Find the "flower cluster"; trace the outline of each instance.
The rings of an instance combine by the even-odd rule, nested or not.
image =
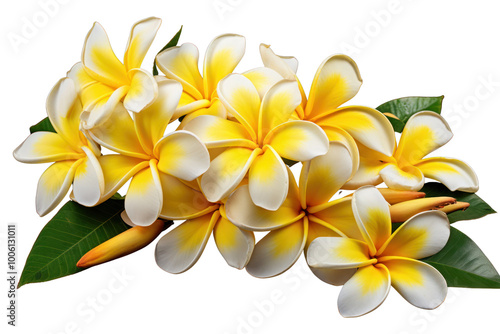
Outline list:
[[[477,176],[466,163],[456,159],[424,157],[452,139],[451,129],[441,115],[433,111],[418,111],[407,121],[399,141],[388,117],[378,110],[364,106],[342,106],[359,91],[362,81],[358,68],[352,59],[343,55],[330,56],[318,67],[308,95],[296,75],[298,62],[295,58],[276,55],[268,45],[261,44],[260,51],[264,66],[240,73],[233,73],[245,53],[245,37],[232,34],[217,36],[207,48],[201,73],[198,66],[199,52],[195,45],[188,43],[167,48],[156,55],[155,64],[162,73],[154,75],[142,69],[141,65],[161,23],[159,18],[148,18],[133,25],[122,62],[117,58],[101,25],[95,24],[86,37],[81,59],[53,88],[47,100],[47,114],[54,131],[34,131],[13,153],[17,160],[28,163],[52,163],[40,178],[36,196],[36,211],[42,216],[54,209],[72,188],[71,199],[86,207],[94,207],[110,199],[129,182],[124,201],[123,221],[133,227],[86,253],[76,265],[87,267],[110,260],[144,247],[162,232],[165,220],[183,221],[159,240],[155,254],[158,265],[169,273],[181,273],[192,267],[198,260],[212,233],[220,252],[229,265],[261,278],[276,276],[290,268],[303,252],[313,273],[328,284],[343,285],[339,298],[339,310],[343,316],[359,316],[372,310],[382,303],[392,285],[404,298],[417,307],[431,309],[440,305],[446,296],[447,283],[438,270],[418,260],[438,253],[448,241],[450,226],[445,212],[466,208],[468,203],[458,203],[451,197],[420,199],[425,177],[437,180],[452,191],[474,192],[478,190]],[[334,196],[342,189],[356,191],[345,197]],[[301,167],[298,184],[290,166]],[[269,232],[255,244],[254,232]],[[393,234],[391,222],[404,222]],[[374,188],[383,181],[388,188]]]

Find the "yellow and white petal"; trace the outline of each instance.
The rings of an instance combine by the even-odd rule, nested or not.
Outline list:
[[[260,107],[259,116],[258,141],[261,142],[271,130],[279,125],[288,121],[294,111],[300,104],[302,99],[300,93],[296,80],[282,80],[272,86],[264,96]]]
[[[436,157],[438,158],[431,158],[425,159],[415,165],[423,174],[426,177],[437,180],[445,185],[449,189],[453,191],[476,192],[479,188],[478,178],[474,171],[469,165],[462,161],[457,159],[445,158]]]
[[[294,175],[289,171],[289,185],[287,197],[279,209],[275,211],[266,210],[255,205],[251,197],[248,185],[244,185],[238,188],[228,199],[225,206],[225,211],[228,218],[231,221],[237,226],[247,230],[262,231],[274,230],[296,222],[304,216],[301,209],[298,194],[298,190],[294,178],[290,178]]]
[[[356,271],[356,269],[341,269],[321,268],[317,268],[309,267],[314,275],[326,283],[331,284],[337,286],[343,285]],[[309,246],[313,240],[319,237],[338,237],[342,236],[330,228],[318,223],[316,223],[310,220],[309,223],[307,240],[304,253],[307,260],[307,253]],[[310,214],[308,217],[311,218]]]
[[[102,26],[96,21],[88,34],[85,41],[82,56],[82,61],[88,74],[97,80],[111,87],[116,88],[127,85],[129,81],[125,65],[120,62],[113,51],[109,42],[108,36]]]
[[[266,146],[263,154],[256,158],[249,170],[249,190],[253,203],[262,208],[269,210],[275,211],[281,206],[287,196],[289,178],[286,166],[281,158],[272,147]]]
[[[75,160],[85,156],[82,150],[77,151],[58,134],[51,132],[38,131],[40,132],[35,132],[26,138],[27,139],[14,150],[13,155],[16,160],[26,163],[42,163],[66,160]]]
[[[440,272],[430,265],[423,262],[411,259],[400,258],[383,262],[390,272],[392,286],[411,304],[422,309],[435,309],[444,302],[447,294],[447,285],[446,281]]]
[[[219,217],[219,212],[208,214],[198,218],[188,220],[169,232],[158,241],[155,251],[155,257],[157,265],[162,269],[170,273],[177,274],[184,272],[191,268],[198,260],[204,249],[216,222]]]
[[[241,147],[256,148],[257,146],[250,136],[244,126],[237,122],[228,120],[217,116],[209,115],[201,115],[191,120],[184,126],[184,130],[192,132],[196,135],[205,143],[208,148],[231,147]]]
[[[163,196],[159,175],[155,161],[150,161],[150,167],[139,171],[132,179],[125,198],[125,209],[130,219],[135,225],[144,226],[149,226],[159,217],[163,204]]]
[[[146,168],[149,168],[149,161],[141,159],[126,156],[124,155],[112,154],[110,155],[103,155],[98,158],[100,164],[103,172],[105,188],[100,202],[103,202],[112,196],[132,177],[140,171]]]
[[[159,172],[163,195],[163,205],[160,217],[164,219],[178,220],[185,219],[193,219],[214,211],[219,208],[219,204],[210,203],[201,192],[190,187],[180,180],[170,175]]]
[[[159,158],[158,169],[163,172],[187,181],[191,181],[198,177],[208,170],[210,163],[210,157],[206,147],[197,136],[190,132],[181,130],[171,133],[162,138],[156,145],[154,149],[155,156]]]
[[[327,153],[329,146],[329,142],[327,136],[321,128],[312,122],[296,120],[298,121],[289,121],[276,127],[268,134],[264,140],[264,144],[272,146],[281,157],[295,161],[307,161]]]
[[[412,217],[398,228],[384,246],[378,251],[379,258],[385,256],[397,256],[415,259],[419,259],[434,255],[442,249],[446,244],[449,238],[450,232],[450,226],[446,213],[436,210],[419,213]]]
[[[71,68],[67,73],[67,77],[73,80],[77,92],[80,96],[87,87],[94,85],[99,82],[93,78],[85,71],[85,67],[82,62],[77,62],[79,63],[74,64]],[[112,92],[113,88],[106,85]]]
[[[143,60],[152,43],[161,24],[161,19],[155,17],[151,17],[135,23],[131,30],[130,36],[127,45],[124,58],[124,63],[127,70],[135,68],[140,68]]]
[[[342,237],[320,237],[313,240],[309,246],[307,253],[307,262],[310,267],[319,268],[346,269],[357,268],[370,265],[376,261],[376,259],[371,259],[369,255],[369,250],[368,246],[365,242],[353,239]]]
[[[197,100],[203,99],[203,81],[198,68],[199,53],[197,47],[193,44],[189,43],[185,43],[180,46],[172,47],[165,50],[156,56],[156,63],[159,69],[169,78],[181,82],[185,91]]]
[[[355,190],[363,186],[371,185],[375,186],[383,182],[379,172],[389,164],[376,160],[360,159],[359,168],[356,173],[351,180],[344,184],[343,189],[351,190]]]
[[[399,144],[394,156],[399,163],[414,165],[427,155],[448,142],[453,136],[452,132],[448,124],[441,115],[431,111],[422,111],[413,115],[407,122],[401,136]]]
[[[376,110],[368,107],[360,106],[350,106],[341,108],[330,112],[321,117],[310,120],[322,127],[335,127],[343,129],[347,132],[358,142],[371,149],[390,157],[393,154],[396,142],[394,130],[391,124],[383,114]]]
[[[316,218],[326,223],[331,225],[348,237],[363,241],[364,240],[354,216],[352,208],[352,197],[343,197],[318,206],[308,208],[308,212],[310,213],[310,219],[314,222]]]
[[[82,105],[78,98],[77,91],[73,80],[67,78],[63,78],[57,82],[50,92],[46,102],[47,113],[51,123],[58,134],[64,138],[66,142],[72,145],[75,149],[79,148],[82,144],[79,131],[80,117],[82,110]]]
[[[359,189],[354,192],[352,200],[352,207],[355,219],[363,236],[370,248],[370,254],[373,256],[376,252],[390,237],[392,228],[390,212],[388,203],[376,188],[372,186],[367,186]]]
[[[76,170],[80,163],[80,161],[75,161],[67,160],[54,163],[48,168],[45,171],[40,178],[38,183],[36,195],[36,211],[40,216],[44,216],[54,209],[61,201],[67,193],[71,185]]]
[[[283,77],[273,69],[266,67],[259,67],[261,68],[256,68],[243,73],[242,74],[250,80],[257,90],[261,99],[263,98],[270,88],[283,79]]]
[[[128,92],[130,86],[123,86],[113,91],[111,95],[104,97],[87,109],[85,109],[81,116],[82,126],[85,129],[92,129],[103,124],[110,118],[114,111],[119,106],[122,99]]]
[[[345,55],[333,55],[325,60],[319,67],[312,84],[307,105],[305,112],[308,118],[315,117],[334,110],[355,96],[362,84],[362,80],[356,63],[349,57]]]
[[[315,158],[304,163],[302,169],[300,177],[300,187],[301,202],[303,207],[309,207],[327,203],[330,199],[345,183],[353,175],[352,164],[352,159],[348,148],[339,142],[330,142],[327,154]]]
[[[295,76],[298,66],[298,62],[295,57],[287,56],[280,56],[276,55],[270,47],[270,45],[260,44],[260,52],[261,56],[264,66],[274,70],[278,73],[284,78],[290,80],[295,80]]]
[[[256,244],[251,258],[246,267],[248,273],[259,278],[266,278],[276,276],[286,271],[295,263],[302,253],[306,242],[308,222],[306,216],[302,220],[282,228],[270,232]]]
[[[80,204],[86,206],[95,206],[99,201],[105,190],[105,182],[102,169],[98,160],[89,148],[86,147],[82,147],[88,157],[82,159],[82,160],[75,172],[73,184],[73,199]]]
[[[204,97],[207,99],[211,99],[212,93],[216,90],[218,82],[229,74],[232,73],[242,58],[245,52],[245,38],[242,36],[234,34],[225,34],[215,38],[208,47],[205,55],[203,72],[204,90]]]
[[[360,153],[358,147],[358,145],[350,134],[341,128],[328,126],[323,126],[322,128],[325,132],[330,142],[334,141],[335,142],[339,142],[343,144],[349,151],[350,155],[352,159],[352,169],[354,173],[358,170],[360,162]]]
[[[201,177],[201,188],[207,199],[211,202],[217,202],[227,197],[233,192],[243,179],[251,165],[257,156],[261,154],[262,150],[258,149],[253,150],[245,148],[228,148],[214,159],[211,163],[209,168],[205,174]]]
[[[136,132],[134,123],[130,115],[122,104],[118,104],[111,118],[110,118],[100,125],[91,129],[89,133],[94,140],[99,144],[115,152],[134,157],[145,159],[150,159],[149,155],[145,152],[139,140]]]
[[[374,310],[383,303],[389,292],[391,285],[391,276],[387,268],[383,264],[378,264],[374,266],[372,265],[361,268],[352,276],[342,288],[338,300],[338,306],[340,314],[345,317],[357,317],[368,313]]]
[[[182,85],[176,80],[158,80],[158,96],[152,105],[146,108],[139,113],[134,113],[134,122],[138,137],[145,151],[152,154],[154,146],[164,135],[166,129],[178,104],[182,91]]]
[[[211,106],[211,101],[204,99],[198,100],[193,97],[189,94],[184,91],[183,92],[177,108],[172,116],[172,120],[178,119],[183,116],[186,116],[198,110],[203,108],[207,108]]]
[[[151,105],[158,96],[158,86],[156,81],[152,75],[144,70],[140,69],[133,69],[128,72],[130,77],[130,85],[129,90],[123,101],[124,107],[129,111],[136,113]]]
[[[253,251],[255,243],[255,238],[252,232],[240,229],[234,225],[228,220],[222,217],[220,217],[213,231],[214,238],[218,249],[228,264],[232,267],[239,269],[243,269],[249,261]]]
[[[257,136],[258,122],[260,105],[261,101],[257,90],[250,80],[241,74],[231,74],[219,82],[217,89],[217,93],[220,100],[226,108],[228,112],[232,115],[246,128],[252,139],[256,140]]]
[[[390,163],[396,163],[396,160],[391,156],[387,156],[374,150],[370,149],[358,142],[357,145],[359,151],[360,159],[359,168],[353,178],[346,183],[343,188],[354,190],[362,186],[369,185],[377,185],[381,183],[382,179],[379,172]]]
[[[220,118],[227,119],[227,113],[225,108],[222,104],[219,99],[214,99],[213,103],[208,107],[200,108],[185,115],[180,124],[178,128],[180,130],[184,129],[187,123],[196,118],[203,115],[208,115],[215,116]]]
[[[379,173],[382,179],[389,188],[397,190],[406,190],[417,191],[421,189],[425,183],[425,179],[423,173],[417,168],[413,166],[407,166],[402,169],[394,164],[388,164],[383,168],[381,169]]]

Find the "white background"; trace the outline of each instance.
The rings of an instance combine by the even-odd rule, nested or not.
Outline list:
[[[154,15],[163,18],[163,24],[143,67],[149,70],[155,53],[184,25],[181,42],[195,42],[203,56],[207,44],[218,34],[230,32],[247,36],[247,52],[237,71],[243,71],[261,65],[258,50],[259,42],[269,43],[278,54],[297,56],[299,60],[299,76],[307,90],[318,65],[330,54],[346,52],[358,63],[364,82],[360,92],[350,103],[375,107],[389,99],[411,95],[435,96],[445,94],[443,115],[448,119],[455,134],[454,139],[435,154],[463,159],[473,166],[480,178],[479,195],[495,208],[500,210],[498,171],[500,84],[499,8],[494,1],[331,1],[202,0],[198,1],[69,1],[52,8],[45,23],[42,3],[54,1],[5,1],[0,11],[1,37],[1,175],[1,262],[6,262],[5,235],[7,222],[18,223],[18,266],[23,264],[40,230],[56,211],[43,219],[36,215],[34,201],[36,182],[46,166],[21,164],[12,159],[12,151],[28,135],[28,127],[45,117],[45,98],[52,86],[79,58],[85,35],[95,20],[103,24],[119,57],[123,54],[131,25],[138,20]],[[464,333],[487,328],[497,332],[500,291],[449,289],[448,300],[434,312],[415,309],[392,290],[384,304],[375,312],[357,319],[344,319],[338,314],[336,303],[339,288],[324,284],[307,271],[303,257],[287,274],[272,279],[260,280],[228,267],[211,239],[199,263],[185,274],[172,275],[159,270],[154,261],[154,243],[138,253],[75,275],[49,282],[24,286],[18,293],[18,327],[14,329],[6,325],[6,285],[3,279],[0,303],[2,328],[8,327],[8,333],[224,333],[356,333],[364,330],[377,333]],[[500,268],[499,215],[492,215],[477,221],[460,222],[454,225],[473,238],[496,266]],[[22,30],[27,21],[39,23],[39,28],[28,37]],[[16,47],[10,40],[14,35],[25,39]],[[97,299],[98,311],[92,311],[91,299]]]

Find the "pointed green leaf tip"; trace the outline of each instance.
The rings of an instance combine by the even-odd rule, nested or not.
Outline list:
[[[55,133],[56,131],[50,121],[48,117],[45,118],[36,124],[30,127],[30,132],[31,134],[35,132],[43,131],[48,132],[53,132]]]
[[[76,267],[76,264],[83,255],[98,245],[130,228],[119,216],[124,209],[124,200],[109,200],[95,207],[84,207],[72,201],[65,204],[59,211],[44,227],[35,242],[29,254],[19,281],[18,287],[31,283],[48,281],[76,273],[84,269]]]
[[[486,288],[500,288],[500,276],[492,264],[478,246],[466,235],[453,227],[451,227],[451,232],[450,237],[445,247],[438,253],[422,260],[439,270],[446,280],[449,287]]]
[[[174,46],[177,46],[180,36],[182,32],[183,26],[181,26],[181,27],[179,30],[169,42],[156,54],[158,54],[167,49]],[[154,61],[153,68],[153,75],[158,75],[159,72],[158,71],[156,64],[156,56]]]
[[[426,193],[426,197],[440,197],[438,196],[452,197],[461,202],[467,202],[471,205],[466,210],[462,210],[449,213],[448,216],[450,223],[465,220],[471,220],[480,218],[490,214],[496,213],[496,211],[475,193],[470,193],[459,191],[450,191],[447,187],[440,183],[436,182],[430,182],[425,184],[423,188],[419,191]]]

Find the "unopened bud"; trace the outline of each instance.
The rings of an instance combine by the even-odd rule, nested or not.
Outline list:
[[[154,240],[162,231],[165,223],[161,220],[157,220],[152,224],[148,226],[135,226],[121,233],[90,250],[80,259],[76,265],[81,268],[86,268],[110,261],[134,252],[146,246]]]
[[[439,210],[444,212],[448,214],[449,213],[460,210],[466,210],[470,205],[470,203],[466,202],[456,202],[456,203],[448,205],[444,207],[439,209]]]
[[[399,203],[390,206],[391,221],[395,223],[404,222],[413,216],[421,212],[432,210],[437,210],[445,207],[451,204],[456,203],[456,199],[451,197],[432,197],[428,198],[421,198]]]
[[[399,119],[396,115],[395,115],[391,113],[387,112],[386,112],[382,114],[386,115],[384,116],[390,117],[396,119],[400,120]]]
[[[388,203],[392,205],[398,203],[412,200],[425,197],[426,194],[424,192],[397,190],[386,188],[377,188]]]

